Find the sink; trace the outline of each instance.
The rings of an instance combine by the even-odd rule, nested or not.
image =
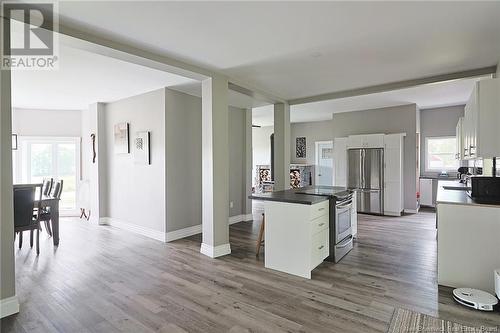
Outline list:
[[[452,190],[465,191],[470,190],[470,187],[460,186],[443,186],[443,189],[448,190]]]

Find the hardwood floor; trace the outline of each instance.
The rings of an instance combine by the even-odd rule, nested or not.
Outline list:
[[[500,326],[500,314],[469,310],[454,303],[447,288],[436,288],[436,232],[434,228],[434,213],[427,211],[399,218],[359,215],[359,238],[353,250],[339,264],[323,263],[313,273],[312,281],[263,268],[263,255],[255,257],[255,244],[260,224],[260,211],[255,209],[256,222],[243,222],[230,226],[232,254],[216,260],[199,254],[201,235],[166,244],[111,227],[94,226],[83,220],[67,219],[61,221],[61,245],[55,250],[50,239],[41,236],[41,253],[39,257],[26,245],[16,252],[17,290],[21,303],[21,313],[1,320],[2,332],[255,332],[385,332],[396,306],[469,325],[495,327]]]

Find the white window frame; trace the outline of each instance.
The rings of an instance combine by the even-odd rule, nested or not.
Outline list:
[[[425,172],[439,172],[443,171],[452,172],[456,172],[459,165],[455,167],[451,168],[430,168],[428,164],[430,162],[428,161],[429,149],[428,151],[429,140],[436,139],[456,139],[456,136],[431,136],[429,137],[425,137],[425,149],[424,153],[425,163]]]
[[[30,155],[29,143],[74,143],[76,147],[75,155],[76,175],[76,193],[78,194],[81,177],[81,137],[70,137],[48,136],[18,136],[18,149],[13,157],[14,161],[12,166],[15,167],[14,173],[14,183],[27,183],[31,170],[31,163],[28,163],[28,159]],[[75,210],[60,210],[60,216],[78,216],[78,202],[76,202]],[[18,169],[22,167],[22,171]]]

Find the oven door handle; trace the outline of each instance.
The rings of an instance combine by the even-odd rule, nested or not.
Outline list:
[[[352,235],[349,235],[345,240],[335,246],[337,248],[343,248],[349,245],[353,237]]]
[[[348,207],[352,205],[352,200],[347,200],[349,201],[345,203],[337,204],[336,207],[338,209],[340,209]]]

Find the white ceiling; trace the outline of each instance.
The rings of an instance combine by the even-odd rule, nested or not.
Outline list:
[[[200,83],[187,78],[89,52],[61,45],[59,59],[59,69],[43,71],[21,70],[14,70],[12,74],[12,105],[17,108],[40,109],[73,110],[87,109],[90,104],[97,102],[109,102],[166,87],[173,87]]]
[[[104,2],[66,1],[60,3],[61,21],[82,31],[93,33],[209,68],[218,70],[232,77],[287,99],[313,95],[496,65],[500,54],[500,1],[440,2],[254,2],[170,2],[112,1]]]
[[[12,74],[12,103],[14,108],[68,110],[81,110],[96,102],[110,102],[166,87],[196,96],[201,97],[201,82],[181,76],[139,65],[134,64],[61,44],[59,50],[59,70],[42,71],[14,70]],[[234,91],[229,91],[229,105],[244,108],[249,108],[265,104],[264,103]]]
[[[290,116],[291,122],[306,122],[326,120],[332,119],[332,113],[349,112],[415,103],[422,109],[434,108],[455,105],[462,105],[466,103],[470,96],[474,83],[480,78],[472,78],[425,85],[380,93],[324,101],[290,106]],[[273,105],[253,109],[253,124],[263,126],[273,126]]]

